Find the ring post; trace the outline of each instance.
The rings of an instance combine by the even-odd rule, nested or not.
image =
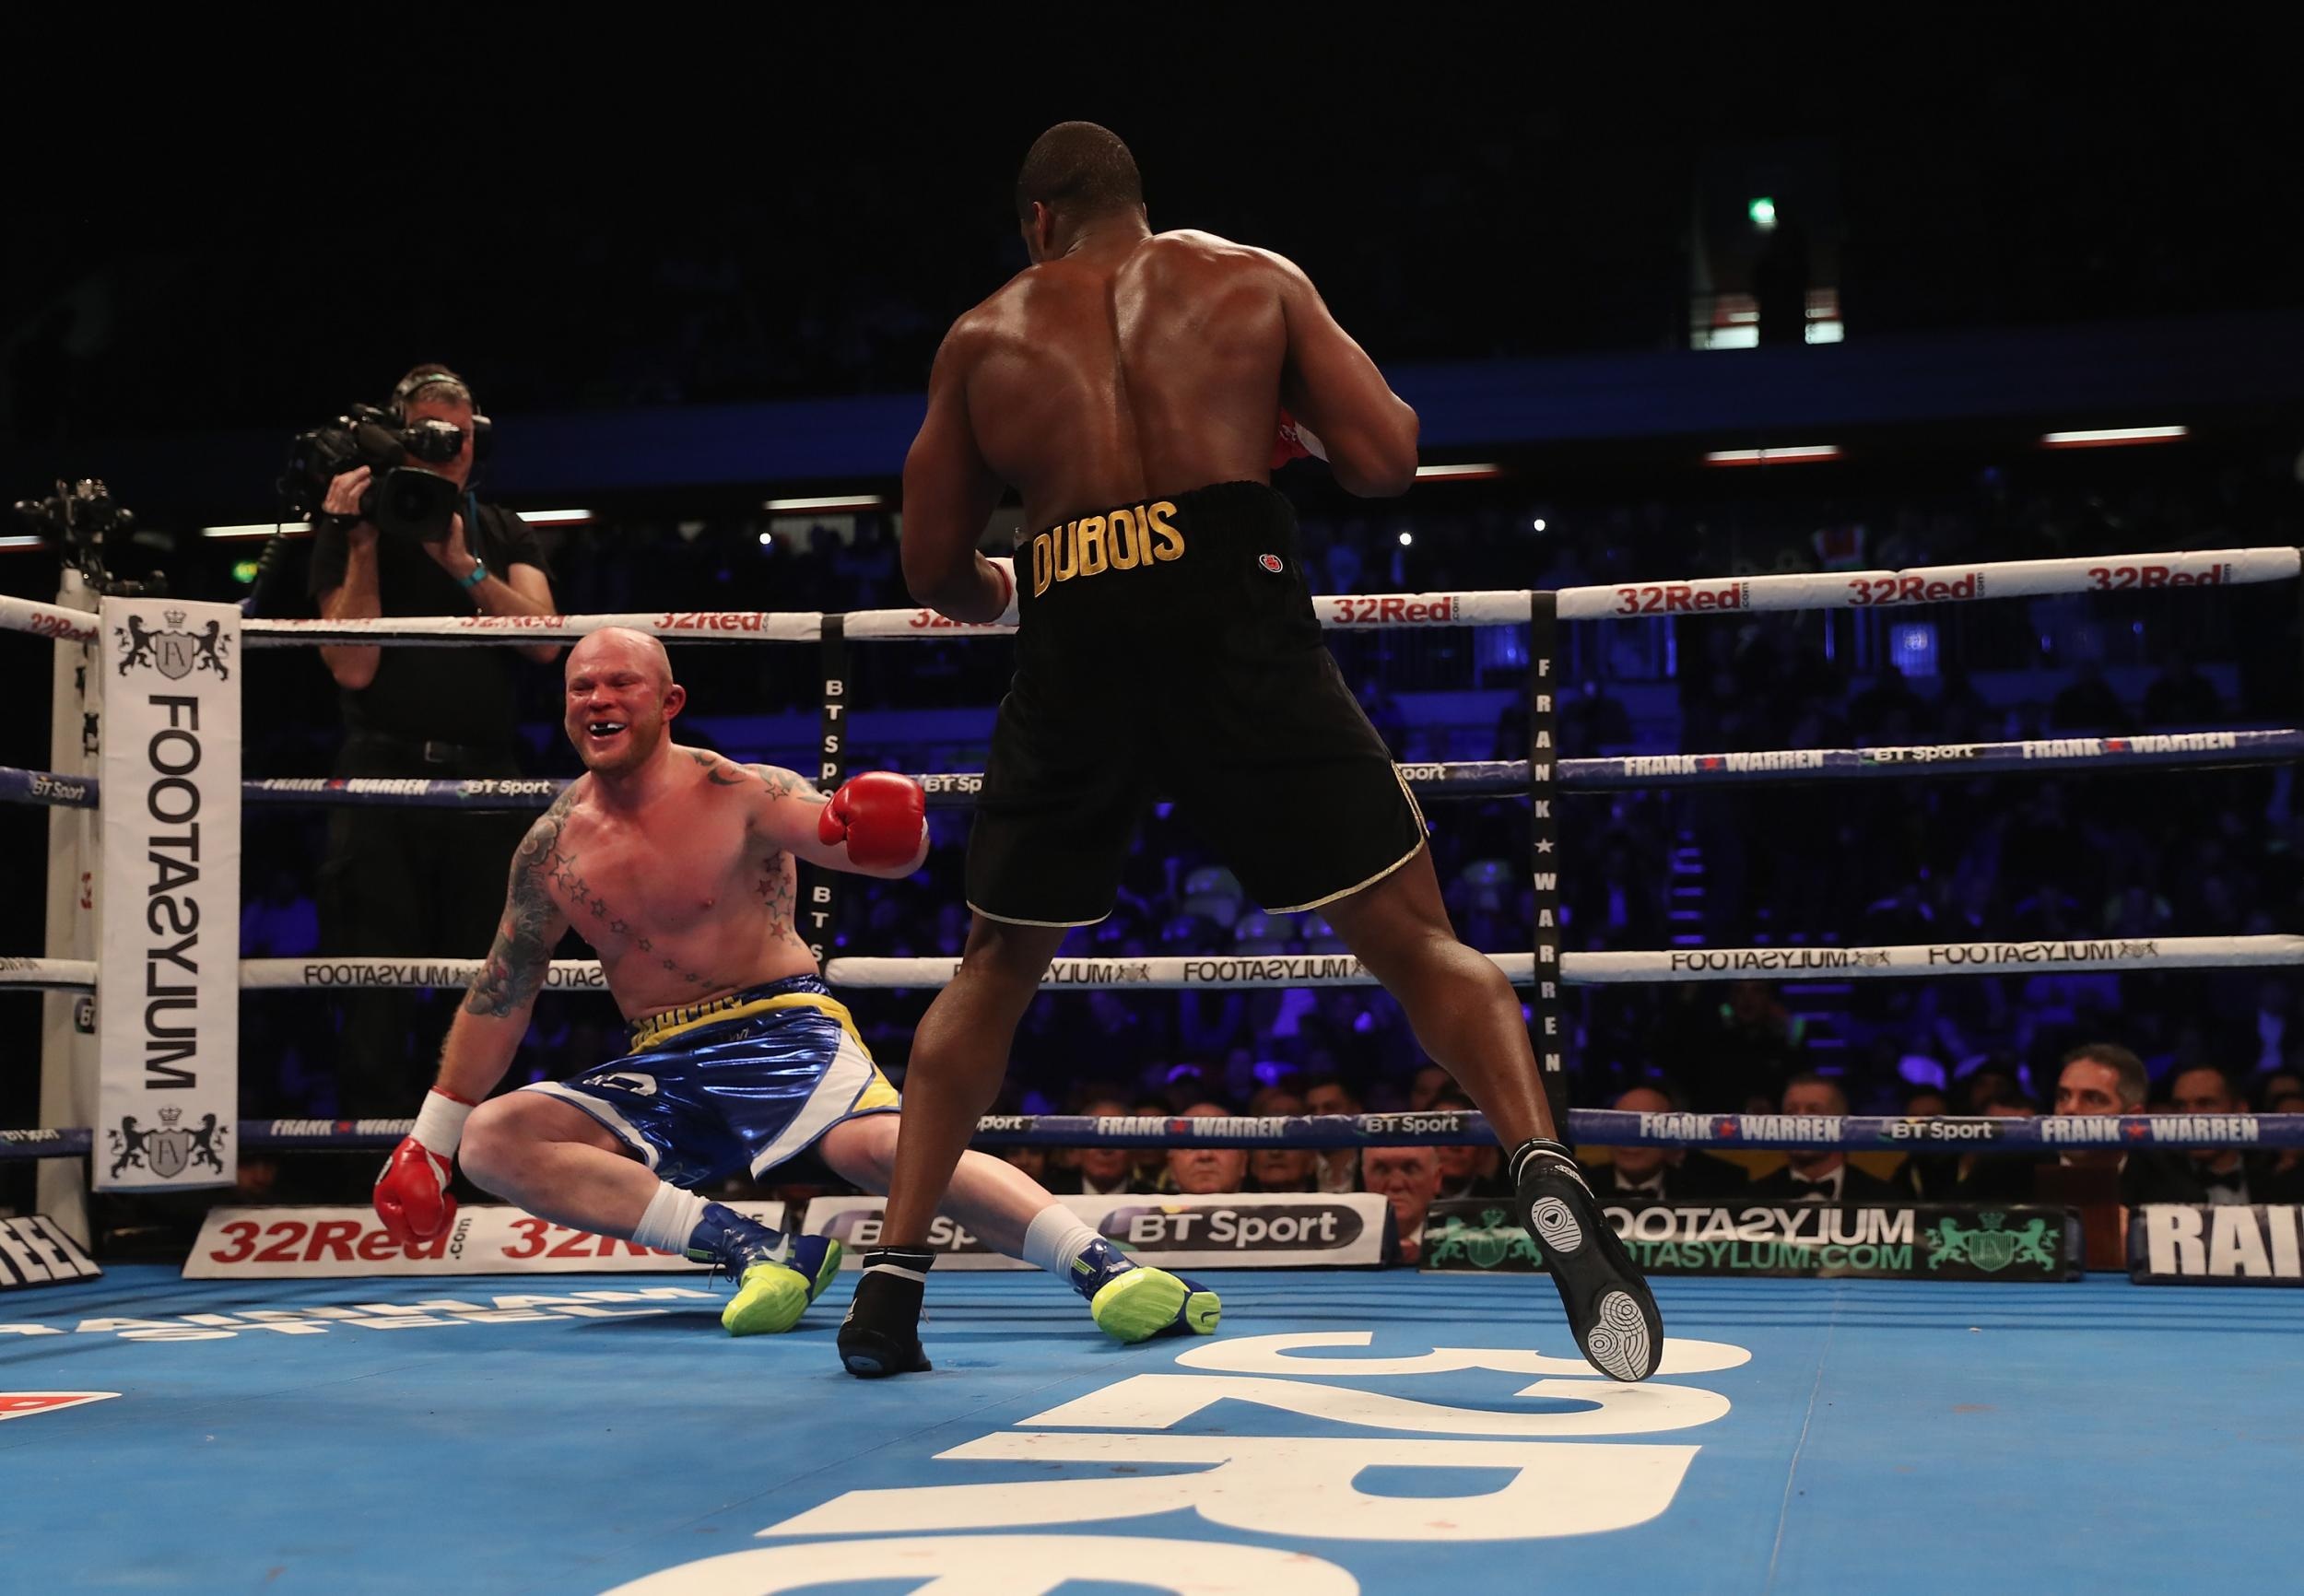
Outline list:
[[[844,775],[846,761],[844,751],[848,654],[843,615],[825,614],[820,622],[822,687],[822,710],[817,787],[829,797],[836,791]],[[821,970],[836,947],[840,894],[838,872],[811,866],[807,902],[808,945]]]
[[[93,961],[97,953],[94,876],[100,811],[58,806],[50,810],[44,953],[47,957]],[[95,1122],[98,1057],[93,994],[53,991],[42,995],[41,1122],[46,1125],[82,1125]],[[92,777],[96,773],[103,687],[99,651],[90,643],[74,645],[59,639],[53,650],[50,769],[60,775]],[[42,1160],[36,1175],[36,1206],[86,1248],[93,1241],[88,1219],[87,1165],[75,1157]],[[94,613],[98,600],[79,572],[66,565],[55,602],[61,607]]]
[[[1540,1075],[1556,1125],[1566,1131],[1569,1091],[1563,1064],[1566,1038],[1564,1005],[1561,1000],[1558,820],[1554,811],[1557,790],[1555,766],[1558,747],[1554,667],[1558,638],[1556,593],[1535,591],[1530,594],[1529,728],[1529,767],[1531,807],[1531,864],[1534,891],[1534,981],[1529,1009]]]

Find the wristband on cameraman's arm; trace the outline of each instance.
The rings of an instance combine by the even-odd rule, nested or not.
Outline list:
[[[490,574],[484,561],[475,556],[476,562],[472,570],[464,578],[459,579],[459,585],[468,592],[474,591]]]

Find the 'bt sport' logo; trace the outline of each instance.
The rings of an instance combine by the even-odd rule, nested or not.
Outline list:
[[[1364,1226],[1360,1215],[1343,1204],[1323,1203],[1290,1204],[1284,1208],[1235,1208],[1219,1205],[1146,1204],[1115,1207],[1099,1221],[1104,1236],[1131,1250],[1153,1252],[1224,1252],[1241,1253],[1342,1250],[1358,1238]]]

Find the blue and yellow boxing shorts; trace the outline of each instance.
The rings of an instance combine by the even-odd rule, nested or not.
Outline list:
[[[804,974],[652,1015],[631,1027],[629,1052],[558,1082],[538,1082],[523,1087],[573,1104],[618,1137],[668,1183],[689,1189],[744,1171],[757,1177],[812,1146],[831,1126],[862,1114],[897,1111],[900,1098],[864,1049],[849,1011],[816,976]]]

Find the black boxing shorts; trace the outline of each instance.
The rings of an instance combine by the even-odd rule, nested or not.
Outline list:
[[[1233,871],[1249,897],[1271,912],[1314,909],[1379,881],[1410,861],[1426,841],[1423,816],[1325,647],[1301,568],[1296,522],[1288,500],[1262,483],[1223,483],[1077,518],[1034,534],[1016,550],[1020,612],[1017,672],[999,712],[968,851],[966,893],[971,908],[993,921],[1052,926],[1093,924],[1111,912],[1126,854],[1150,803],[1167,796]]]

